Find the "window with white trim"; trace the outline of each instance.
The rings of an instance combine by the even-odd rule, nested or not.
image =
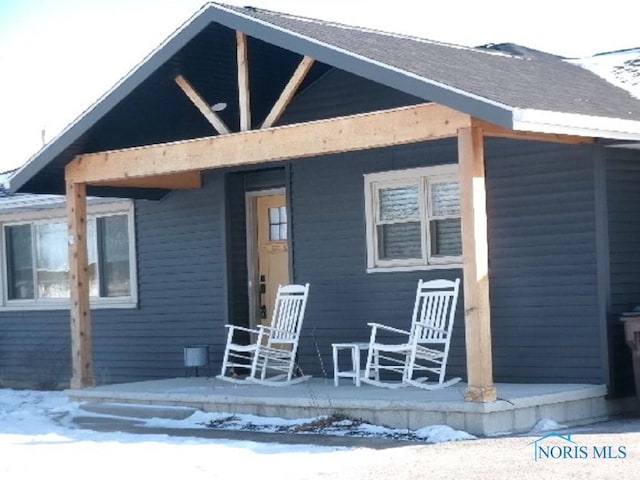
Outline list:
[[[444,266],[459,266],[462,261],[462,253],[459,182],[457,176],[457,164],[368,174],[364,175],[367,241],[367,271],[407,270],[437,268]]]
[[[70,295],[67,221],[62,210],[50,211],[44,219],[42,213],[4,219],[2,226],[4,279],[3,306],[7,308],[67,308]],[[131,202],[119,202],[115,205],[98,205],[87,215],[87,235],[89,287],[92,306],[115,307],[135,306],[137,294],[136,288],[135,249],[133,226],[133,208]]]

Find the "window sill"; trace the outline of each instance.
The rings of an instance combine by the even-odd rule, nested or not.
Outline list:
[[[447,269],[463,269],[463,263],[449,263],[447,264],[414,265],[393,266],[383,267],[370,267],[366,269],[367,273],[401,272],[420,271],[440,270]]]
[[[59,310],[70,310],[70,305],[68,301],[64,300],[62,301],[37,301],[11,301],[0,307],[0,312],[7,311],[36,311]],[[132,309],[138,307],[137,299],[132,298],[130,299],[99,299],[91,300],[91,310],[114,309]]]

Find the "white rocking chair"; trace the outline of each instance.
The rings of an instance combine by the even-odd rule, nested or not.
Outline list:
[[[376,323],[367,324],[372,327],[366,366],[362,382],[389,388],[396,388],[410,385],[429,390],[450,386],[460,381],[459,377],[444,381],[459,289],[460,279],[454,281],[444,280],[425,281],[420,280],[418,284],[411,328],[407,331]],[[400,375],[401,381],[380,380],[380,371]],[[415,378],[421,373],[426,372],[427,376]],[[388,337],[380,339],[380,333]]]
[[[309,290],[309,284],[301,285],[291,285],[279,286],[275,301],[271,325],[260,325],[253,329],[227,324],[228,332],[227,342],[223,360],[221,374],[216,378],[236,383],[255,383],[267,385],[284,386],[307,380],[310,376],[293,377],[301,327],[303,322]],[[247,345],[233,343],[238,332],[249,333],[255,341]],[[236,367],[243,368],[250,372],[244,379],[233,374]]]

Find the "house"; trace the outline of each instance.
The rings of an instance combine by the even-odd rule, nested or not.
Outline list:
[[[464,302],[459,305],[448,371],[467,381],[466,399],[488,403],[496,398],[495,382],[604,384],[613,398],[633,392],[631,361],[617,316],[640,301],[640,213],[635,206],[640,198],[640,100],[587,70],[556,57],[529,50],[512,51],[496,46],[470,48],[251,8],[209,3],[11,178],[12,192],[66,195],[70,251],[69,280],[47,264],[43,252],[33,247],[29,258],[14,247],[20,238],[39,243],[39,222],[54,230],[47,218],[3,226],[5,285],[0,317],[1,372],[5,381],[31,381],[49,364],[17,365],[6,360],[25,351],[25,342],[56,341],[70,348],[71,361],[61,361],[64,374],[75,387],[182,375],[182,346],[206,342],[214,360],[223,356],[225,324],[252,325],[268,314],[270,293],[281,281],[312,284],[299,352],[300,370],[318,377],[330,369],[331,342],[366,339],[369,321],[406,327],[418,278],[464,278]],[[109,211],[87,213],[86,195],[127,199]]]

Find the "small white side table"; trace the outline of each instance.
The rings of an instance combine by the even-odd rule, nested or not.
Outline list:
[[[339,386],[339,378],[351,378],[356,386],[360,386],[361,371],[360,370],[360,357],[361,351],[368,349],[369,343],[367,342],[355,342],[351,343],[332,343],[333,352],[334,374],[334,385]],[[351,356],[351,370],[340,370],[339,367],[338,356],[340,350],[350,350]]]

